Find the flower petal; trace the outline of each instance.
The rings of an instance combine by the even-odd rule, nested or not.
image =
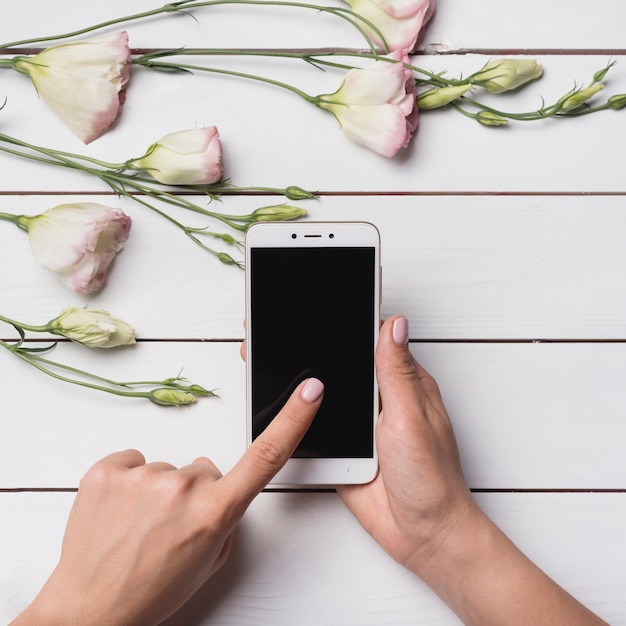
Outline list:
[[[396,107],[392,105],[383,105],[376,107],[364,107],[357,105],[349,105],[337,112],[337,117],[345,134],[355,142],[368,148],[381,155],[389,158],[394,156],[402,147],[407,147],[413,131],[408,132],[406,119],[402,112]]]
[[[374,24],[380,31],[384,38],[384,42],[376,31],[363,24],[365,30],[374,43],[381,46],[386,44],[391,51],[402,49],[411,50],[415,47],[424,25],[430,16],[429,5],[420,7],[415,13],[409,13],[407,8],[394,8],[395,15],[391,10],[385,10],[382,5],[374,0],[348,0],[353,11]],[[386,4],[389,9],[390,2]]]
[[[76,135],[86,143],[93,141],[107,130],[119,115],[125,98],[124,89],[129,77],[130,55],[127,32],[113,34],[50,47],[33,57],[19,57],[15,64],[16,69],[29,74],[39,95]]]
[[[131,162],[132,168],[145,170],[156,180],[164,184],[175,185],[210,185],[222,179],[223,173],[221,144],[218,131],[214,125],[206,128],[200,128],[181,131],[167,135],[151,146],[146,155]]]
[[[58,206],[28,220],[29,240],[33,254],[38,262],[45,268],[60,274],[66,284],[79,293],[93,293],[101,288],[105,281],[108,268],[117,253],[128,236],[131,220],[122,211],[94,203],[77,203]]]

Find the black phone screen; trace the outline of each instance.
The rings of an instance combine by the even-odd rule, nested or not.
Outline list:
[[[284,404],[292,391],[303,379],[314,376],[325,384],[324,400],[315,420],[292,457],[303,458],[367,458],[373,456],[374,390],[375,296],[376,257],[374,247],[295,247],[291,248],[252,248],[248,269],[251,273],[251,343],[252,375],[251,394],[253,439],[259,435]]]

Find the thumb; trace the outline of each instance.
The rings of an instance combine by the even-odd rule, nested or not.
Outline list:
[[[380,395],[386,421],[401,419],[409,411],[415,407],[416,402],[422,405],[425,395],[425,390],[420,380],[420,376],[427,376],[426,372],[419,366],[411,354],[408,347],[409,328],[407,318],[403,316],[393,316],[385,321],[380,331],[376,352],[376,369]]]

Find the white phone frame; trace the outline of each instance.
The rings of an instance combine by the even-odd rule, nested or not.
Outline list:
[[[246,266],[250,267],[250,249],[261,247],[353,247],[370,246],[375,249],[374,311],[374,347],[377,343],[380,320],[381,284],[380,235],[378,229],[369,222],[274,222],[253,224],[246,233]],[[379,408],[378,386],[374,375],[373,402],[374,409],[371,423],[373,442],[373,456],[366,458],[290,458],[268,486],[272,488],[292,488],[346,484],[365,484],[374,479],[379,469],[374,434]],[[252,425],[251,386],[252,368],[251,341],[246,341],[246,429],[247,447],[252,443]],[[246,272],[246,320],[253,319],[250,307],[250,272]],[[246,338],[252,325],[246,324]]]

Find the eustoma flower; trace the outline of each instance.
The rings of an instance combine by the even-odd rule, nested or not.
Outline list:
[[[75,203],[59,205],[41,214],[32,216],[0,214],[0,218],[13,221],[21,228],[28,231],[31,249],[37,261],[44,267],[59,274],[63,282],[78,293],[89,294],[97,292],[104,284],[109,266],[127,238],[132,220],[120,210],[93,203]]]
[[[135,344],[135,330],[126,322],[112,316],[108,311],[74,307],[70,307],[62,311],[60,315],[52,320],[42,329],[50,333],[63,336],[73,341],[91,348],[112,348],[127,345]]]
[[[185,406],[194,403],[198,397],[217,396],[214,392],[199,385],[190,383],[179,375],[161,380],[116,381],[47,358],[42,355],[54,349],[58,342],[41,347],[40,343],[33,347],[28,347],[26,340],[26,332],[50,333],[60,335],[89,348],[108,348],[131,345],[135,343],[134,329],[124,321],[113,317],[106,311],[85,309],[70,307],[62,311],[60,315],[44,325],[26,324],[0,315],[0,321],[12,326],[19,335],[19,339],[12,341],[0,340],[0,346],[40,371],[60,381],[124,397],[145,398],[158,405],[167,406]]]
[[[52,46],[34,56],[16,56],[11,61],[11,65],[18,71],[29,75],[39,95],[82,141],[89,143],[103,134],[113,123],[121,111],[125,96],[125,86],[129,78],[130,56],[127,32],[121,32],[116,34],[100,36],[80,41]]]
[[[416,104],[416,88],[412,71],[404,67],[404,63],[408,63],[408,55],[402,51],[396,51],[366,68],[349,70],[346,75],[340,88],[332,94],[316,96],[315,103],[321,108],[331,111],[339,122],[344,133],[354,141],[386,157],[393,157],[402,147],[407,147],[418,123],[418,112]]]
[[[404,49],[410,51],[414,49],[423,28],[435,10],[435,0],[348,0],[353,11],[373,24],[380,33],[366,24],[362,25],[369,37],[378,45],[385,46],[391,51]]]
[[[142,157],[129,161],[126,166],[133,169],[142,169],[148,172],[154,179],[163,184],[178,185],[208,185],[213,184],[221,180],[223,176],[223,169],[221,157],[221,144],[218,131],[214,125],[209,127],[193,129],[172,133],[163,137],[153,144]]]

